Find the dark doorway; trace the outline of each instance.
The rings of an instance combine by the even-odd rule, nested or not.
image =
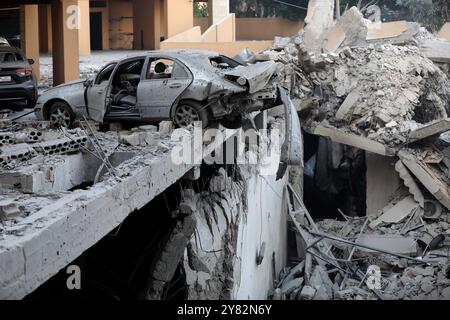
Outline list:
[[[90,15],[90,38],[91,50],[101,50],[103,49],[102,42],[102,37],[103,33],[102,26],[102,13],[100,12],[91,12]]]

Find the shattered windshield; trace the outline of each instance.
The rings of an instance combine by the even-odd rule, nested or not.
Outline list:
[[[231,69],[241,65],[241,64],[234,60],[225,56],[221,55],[216,57],[210,58],[210,62],[213,67],[220,69]]]

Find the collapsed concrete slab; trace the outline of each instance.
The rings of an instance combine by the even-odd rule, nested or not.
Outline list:
[[[328,138],[335,142],[354,147],[385,156],[395,156],[395,150],[391,149],[380,143],[354,134],[344,132],[331,126],[323,124],[319,124],[314,130],[314,134]]]
[[[444,63],[450,64],[450,42],[445,40],[428,40],[420,45],[420,48],[427,58],[435,62]]]
[[[21,203],[22,213],[10,223],[5,224],[0,235],[0,299],[19,299],[30,293],[116,227],[132,212],[142,207],[167,188],[185,175],[195,164],[184,163],[175,165],[172,160],[171,150],[183,143],[170,141],[167,137],[163,137],[156,146],[142,149],[138,156],[133,157],[116,167],[115,174],[107,173],[103,181],[95,184],[87,190],[80,189],[70,192],[49,193],[45,195],[24,194],[14,189],[3,192],[2,198]],[[235,130],[226,130],[223,134],[225,141],[235,134]]]

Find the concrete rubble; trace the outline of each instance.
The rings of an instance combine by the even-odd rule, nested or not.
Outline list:
[[[174,166],[171,159],[171,150],[179,145],[181,141],[171,141],[171,126],[162,126],[159,132],[155,126],[141,126],[128,131],[100,131],[94,123],[80,122],[78,127],[70,130],[50,128],[47,123],[34,121],[16,122],[5,120],[0,123],[0,132],[7,132],[10,139],[0,149],[0,156],[3,160],[0,166],[0,299],[14,299],[21,298],[30,293],[116,227],[133,211],[143,207],[156,196],[180,179],[195,166],[187,163]],[[146,296],[155,295],[159,288],[157,282],[165,279],[157,270],[164,270],[166,278],[172,270],[161,265],[153,270],[153,281]],[[34,132],[38,139],[14,139],[21,133]],[[235,133],[233,129],[223,133],[225,141]],[[161,252],[160,256],[162,260],[174,253]],[[170,241],[180,244],[180,239],[175,235]],[[190,224],[179,228],[190,231]],[[193,132],[184,130],[193,139]],[[181,257],[185,249],[181,246]]]
[[[366,159],[375,154],[386,163],[386,172],[395,187],[387,188],[390,181],[382,180],[370,187],[367,180],[367,203],[373,198],[379,198],[376,210],[368,206],[365,213],[351,211],[344,214],[340,209],[336,219],[320,218],[321,212],[308,212],[300,194],[288,188],[290,207],[288,212],[303,247],[297,261],[281,272],[271,295],[272,299],[313,300],[346,300],[449,299],[450,281],[450,258],[448,254],[450,247],[450,179],[450,142],[449,135],[450,89],[448,52],[449,42],[438,39],[416,23],[402,22],[376,24],[366,20],[356,8],[350,8],[331,26],[316,37],[320,48],[309,45],[303,31],[290,39],[277,39],[275,47],[263,54],[283,63],[292,76],[294,98],[303,129],[312,136],[320,137],[318,151],[305,165],[305,173],[330,190],[334,190],[332,172],[342,169],[342,150],[366,153]],[[378,167],[367,167],[367,179],[376,179]],[[323,139],[331,140],[334,147],[321,148]],[[376,164],[366,160],[367,166]]]
[[[450,299],[450,113],[449,43],[432,35],[415,23],[403,21],[386,23],[368,21],[354,6],[333,22],[334,5],[320,7],[320,1],[310,1],[306,28],[293,37],[276,37],[273,48],[257,54],[245,50],[235,58],[244,64],[260,63],[278,68],[281,82],[280,92],[283,104],[254,119],[263,128],[281,128],[286,141],[277,154],[278,176],[265,177],[260,171],[262,166],[231,165],[207,168],[212,171],[205,183],[201,165],[174,165],[170,159],[170,150],[179,145],[168,137],[174,129],[171,122],[165,121],[156,126],[149,125],[123,130],[121,124],[113,124],[107,133],[97,129],[93,123],[81,123],[73,130],[56,130],[43,123],[0,122],[0,298],[21,298],[32,291],[118,225],[133,211],[142,207],[167,188],[185,178],[190,186],[181,188],[181,199],[176,210],[171,212],[173,227],[160,243],[141,297],[147,299],[162,299],[178,268],[182,268],[187,299],[249,299],[248,291],[256,292],[252,297],[263,299],[268,296],[275,300],[407,300]],[[302,170],[319,191],[339,196],[345,193],[347,210],[337,209],[332,218],[307,210]],[[272,227],[286,225],[288,221],[295,233],[298,256],[285,269],[286,236],[277,232],[274,240]],[[316,140],[316,148],[305,153],[301,129]],[[259,153],[250,146],[243,157],[249,159]],[[237,132],[225,130],[226,141]],[[272,141],[260,139],[267,147]],[[247,75],[249,81],[259,72]],[[89,234],[86,238],[78,238],[81,233]],[[298,126],[296,111],[303,127]]]

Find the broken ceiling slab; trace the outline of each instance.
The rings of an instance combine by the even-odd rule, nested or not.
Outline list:
[[[414,238],[407,237],[403,237],[398,235],[379,235],[376,234],[372,235],[362,235],[356,242],[357,244],[366,246],[378,249],[383,251],[387,251],[398,254],[407,255],[413,255],[417,254],[417,244]],[[369,253],[374,254],[378,253],[376,251],[363,248],[358,248],[358,250]]]
[[[450,42],[445,40],[428,40],[421,44],[420,48],[426,57],[435,62],[445,63],[450,64]]]
[[[370,228],[374,229],[378,227],[379,225],[384,224],[393,224],[401,222],[418,209],[420,205],[416,202],[412,196],[408,196],[401,200],[397,204],[392,207],[385,209],[383,214],[375,220],[369,224]]]
[[[324,137],[330,138],[332,141],[346,145],[354,147],[385,156],[395,156],[395,150],[391,149],[380,143],[369,139],[364,137],[358,136],[354,134],[344,132],[340,130],[329,125],[319,124],[314,130],[314,134]]]
[[[407,30],[407,21],[393,21],[395,22],[379,23],[373,23],[368,25],[368,31],[367,35],[366,40],[373,40],[391,38],[397,37]]]
[[[413,154],[405,150],[401,150],[398,154],[402,162],[427,189],[430,193],[448,209],[450,209],[450,194],[448,189],[448,185],[441,180],[431,169],[427,164],[421,161]]]
[[[0,202],[0,221],[3,220],[7,220],[12,219],[20,215],[20,211],[19,207],[17,203],[11,200],[3,200],[1,201]]]
[[[425,126],[416,130],[412,131],[409,135],[409,142],[413,142],[427,138],[432,136],[441,134],[450,130],[450,118],[445,118],[447,119],[438,120],[428,124]]]

